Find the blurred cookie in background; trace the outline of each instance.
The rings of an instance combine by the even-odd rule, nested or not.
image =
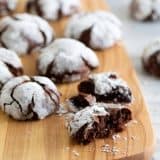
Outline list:
[[[9,80],[14,77],[19,76],[23,74],[23,66],[20,59],[15,52],[4,48],[0,48],[0,90],[4,84]]]
[[[135,19],[141,21],[154,21],[160,19],[160,0],[132,0],[130,8],[131,12],[131,16]]]
[[[100,11],[88,12],[80,13],[73,16],[71,18],[69,21],[65,31],[65,36],[71,38],[76,39],[82,42],[88,46],[93,49],[100,50],[111,47],[121,40],[122,33],[121,30],[121,23],[119,19],[111,13],[107,11],[103,11],[99,10]]]
[[[142,58],[142,62],[145,70],[149,73],[158,77],[160,77],[160,39],[156,40],[149,44],[144,50],[144,52]]]
[[[71,15],[80,10],[80,0],[29,0],[26,5],[26,8],[27,12],[31,13],[36,14],[48,20],[57,20],[61,18],[62,17]]]
[[[16,0],[0,0],[0,16],[4,16],[10,14],[14,12],[17,6],[17,2],[19,1]]]

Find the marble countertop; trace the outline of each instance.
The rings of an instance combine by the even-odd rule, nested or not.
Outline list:
[[[155,128],[157,135],[157,147],[156,152],[153,157],[153,160],[160,160],[160,109],[160,79],[157,79],[146,74],[143,69],[141,65],[141,58],[142,52],[144,48],[148,43],[157,38],[160,38],[160,22],[149,23],[149,22],[145,23],[137,22],[131,19],[129,13],[129,7],[130,0],[123,0],[119,1],[115,0],[110,0],[106,1],[108,2],[111,8],[112,12],[120,18],[123,24],[123,36],[124,42],[127,48],[129,55],[132,60],[139,78],[144,96],[148,104],[154,128]]]

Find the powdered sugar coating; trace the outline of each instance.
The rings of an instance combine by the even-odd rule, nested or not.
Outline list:
[[[78,130],[86,124],[88,124],[87,130],[88,129],[89,129],[95,121],[96,117],[99,116],[105,116],[109,114],[105,109],[106,108],[102,105],[104,104],[96,104],[91,107],[87,107],[84,109],[76,113],[75,114],[70,122],[69,121],[68,128],[71,136],[75,136],[73,135],[76,134]]]
[[[84,35],[82,34],[88,30],[89,30],[89,32],[86,38],[89,39],[87,43],[89,43],[87,45],[94,49],[102,49],[106,48],[111,47],[121,39],[121,34],[122,36],[121,29],[121,23],[112,13],[105,11],[95,11],[93,12],[76,14],[70,19],[68,24],[66,28],[65,35],[66,37],[70,37],[79,40],[81,40],[81,36]]]
[[[118,75],[116,73],[107,72],[103,73],[93,74],[89,76],[89,79],[93,80],[95,87],[95,93],[99,95],[105,95],[106,93],[110,93],[112,90],[113,89],[117,87],[118,86],[122,86],[128,89],[128,87],[125,81],[118,77]],[[112,75],[116,77],[117,78],[112,78]]]
[[[145,63],[147,63],[150,57],[158,51],[160,51],[160,39],[157,39],[155,40],[148,45],[144,50],[143,55],[143,59]],[[157,61],[160,65],[160,53],[157,57]]]
[[[1,106],[2,111],[9,115],[13,118],[17,120],[27,120],[36,118],[37,119],[43,119],[47,116],[55,112],[59,107],[59,98],[60,96],[58,91],[55,85],[48,78],[36,76],[30,78],[30,77],[26,76],[22,76],[20,77],[14,78],[7,82],[2,89],[0,98]]]
[[[56,20],[62,16],[67,16],[72,14],[76,12],[80,9],[80,0],[48,0],[29,0],[27,4],[27,10],[32,13],[35,13],[39,15],[48,20]]]
[[[156,20],[160,18],[160,0],[132,0],[131,7],[131,13],[133,17],[134,18],[138,20]]]
[[[0,38],[0,45],[6,48],[8,48],[15,51],[18,55],[23,55],[29,53],[35,49],[42,48],[40,47],[44,47],[48,44],[53,40],[54,33],[51,27],[46,21],[41,18],[40,17],[31,15],[25,13],[23,14],[17,14],[13,16],[8,16],[4,18],[0,21],[0,33],[1,31]]]
[[[0,88],[2,87],[5,82],[7,82],[7,81],[15,76],[21,75],[23,71],[23,67],[20,59],[16,54],[16,53],[10,50],[4,48],[0,48]]]
[[[70,133],[71,137],[72,136],[78,132],[80,128],[87,124],[87,129],[85,130],[90,129],[91,126],[92,128],[93,123],[96,121],[96,117],[101,116],[111,115],[110,114],[109,109],[120,109],[124,108],[124,106],[119,104],[105,103],[96,103],[83,109],[74,114],[74,115],[68,124],[68,129]]]
[[[68,82],[77,80],[81,79],[81,75],[80,74],[86,73],[87,75],[90,70],[91,69],[96,67],[100,64],[95,53],[90,49],[81,43],[75,40],[64,38],[59,38],[61,39],[57,39],[51,44],[47,47],[40,52],[42,52],[38,60],[38,69],[40,73],[40,74],[48,76],[54,81],[56,81],[61,78],[62,78],[62,82]]]
[[[17,0],[0,0],[0,16],[3,16],[9,13],[9,14],[13,12],[16,8],[17,4]]]

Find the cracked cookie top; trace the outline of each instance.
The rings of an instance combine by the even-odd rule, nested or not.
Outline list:
[[[158,39],[154,41],[147,46],[144,50],[144,52],[142,58],[142,62],[145,70],[150,73],[156,76],[160,77],[160,39]]]
[[[105,72],[103,73],[93,74],[89,76],[88,80],[83,81],[79,84],[78,89],[81,95],[82,94],[90,94],[96,97],[97,102],[114,103],[131,103],[132,101],[132,95],[131,91],[126,82],[119,77],[118,76],[116,73],[109,72]]]
[[[4,48],[0,48],[0,89],[4,84],[4,83],[8,81],[10,79],[16,76],[19,76],[23,74],[23,67],[20,59],[15,52],[12,51]]]
[[[69,22],[66,28],[65,35],[67,37],[73,38],[78,40],[84,43],[88,46],[94,49],[102,49],[106,48],[111,47],[121,39],[121,23],[112,13],[105,11],[93,11],[95,12],[82,13],[74,15],[69,21]]]
[[[130,8],[131,6],[131,15],[134,19],[142,21],[151,21],[155,20],[160,19],[160,0],[132,0],[131,4]]]
[[[11,14],[16,8],[17,4],[17,0],[0,0],[0,16],[5,16],[3,15]]]
[[[3,111],[7,114],[13,118],[17,120],[41,119],[43,119],[47,116],[51,114],[56,112],[59,108],[60,104],[59,97],[60,99],[60,95],[56,87],[52,81],[45,77],[36,76],[32,77],[25,76],[21,76],[12,79],[7,82],[2,89],[0,98],[1,106],[2,111]]]
[[[29,53],[31,53],[33,50],[44,47],[52,41],[53,39],[54,34],[52,29],[50,25],[44,20],[41,18],[37,16],[31,15],[25,13],[23,14],[17,14],[13,16],[8,16],[3,18],[0,22],[0,45],[6,48],[10,49],[14,51],[19,55],[23,55]]]
[[[42,17],[48,20],[56,20],[64,16],[68,16],[73,14],[74,13],[80,10],[80,0],[30,0],[27,2],[26,9],[27,11],[31,13],[37,14]]]
[[[59,83],[64,82],[69,82],[79,80],[85,77],[89,74],[90,70],[97,67],[99,64],[99,62],[95,53],[80,42],[76,41],[77,40],[61,38],[56,40],[51,44],[49,46],[42,50],[38,60],[38,69],[40,74],[46,76],[50,78],[54,81]]]

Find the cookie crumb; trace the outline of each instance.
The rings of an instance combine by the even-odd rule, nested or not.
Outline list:
[[[113,141],[116,141],[120,139],[122,137],[118,134],[116,134],[112,136]]]
[[[77,157],[81,156],[80,155],[77,151],[73,150],[72,153]]]

